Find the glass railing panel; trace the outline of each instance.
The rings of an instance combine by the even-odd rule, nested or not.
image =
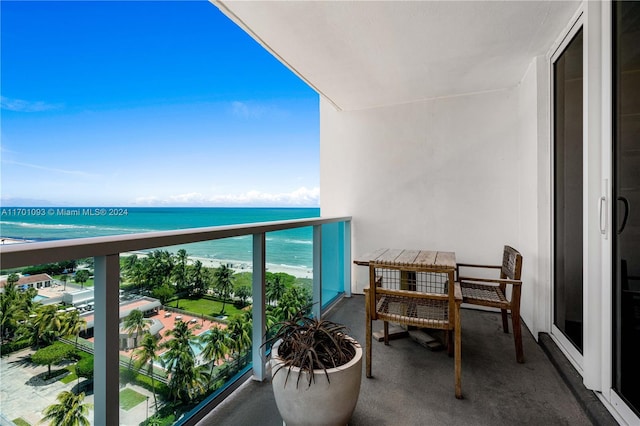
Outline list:
[[[43,290],[33,291],[21,287],[15,291],[11,288],[1,296],[2,342],[0,372],[2,399],[0,419],[35,424],[41,421],[46,407],[58,403],[57,398],[63,388],[74,394],[85,392],[84,403],[91,404],[88,412],[82,414],[94,425],[94,417],[113,424],[117,418],[121,424],[180,424],[213,400],[230,382],[253,369],[253,375],[259,380],[264,377],[262,349],[263,333],[253,334],[253,316],[265,311],[267,327],[320,297],[319,287],[314,290],[314,261],[335,263],[335,267],[321,270],[330,283],[324,301],[342,292],[345,250],[340,246],[344,244],[344,228],[342,223],[326,229],[323,239],[324,254],[314,250],[314,239],[321,235],[320,224],[271,232],[262,225],[246,229],[246,236],[218,238],[209,241],[155,249],[157,238],[183,242],[198,238],[197,233],[142,236],[134,240],[106,241],[84,247],[81,239],[71,245],[53,242],[34,246],[33,250],[2,250],[5,266],[19,266],[35,256],[56,260],[71,252],[75,255],[97,255],[72,264],[49,266],[52,282],[40,285]],[[46,395],[36,404],[31,400],[33,381],[21,377],[15,384],[15,368],[35,362],[28,355],[39,347],[20,347],[20,338],[37,328],[44,316],[56,323],[63,323],[76,314],[81,325],[79,334],[67,327],[62,335],[44,327],[48,334],[42,336],[73,347],[75,358],[60,366],[69,370],[55,385],[42,386],[35,391]],[[262,272],[263,246],[265,255],[265,301],[252,308],[252,296],[261,297],[260,280],[252,277],[256,267]],[[228,349],[223,355],[212,350],[224,344],[208,345],[208,336],[220,332]],[[29,293],[28,303],[17,303],[17,292]],[[12,364],[7,360],[21,350],[28,354]],[[23,267],[10,272],[39,273]],[[226,277],[230,277],[231,285],[221,286]],[[250,360],[257,360],[261,363],[255,369]],[[142,252],[126,252],[129,247]],[[266,243],[255,244],[266,236]],[[46,295],[47,287],[56,291]],[[220,233],[237,234],[223,229]],[[22,334],[16,335],[19,326]],[[216,231],[209,236],[216,238]]]
[[[344,228],[344,222],[338,222],[322,225],[322,303],[324,308],[339,296],[344,293]]]
[[[267,328],[271,327],[274,323],[288,318],[301,309],[309,306],[312,301],[313,271],[313,227],[302,227],[300,228],[270,232],[266,234],[266,252],[265,299],[267,310]]]
[[[233,242],[219,244],[223,239],[209,242],[181,245],[138,253],[121,254],[120,314],[121,318],[119,333],[120,349],[120,424],[171,424],[182,420],[226,386],[230,379],[250,368],[252,339],[251,296],[251,243],[248,258],[240,257],[246,250],[233,248]],[[245,243],[245,238],[232,238],[238,246]],[[219,247],[228,247],[223,252]]]
[[[75,407],[72,417],[83,417],[93,424],[93,346],[91,328],[92,306],[86,297],[93,291],[93,261],[89,258],[76,261],[66,261],[0,271],[0,320],[1,324],[0,391],[0,424],[30,424],[47,423],[69,413],[69,406]]]

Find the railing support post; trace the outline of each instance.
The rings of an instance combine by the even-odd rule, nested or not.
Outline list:
[[[265,255],[265,233],[253,234],[253,265],[252,288],[252,319],[253,323],[252,334],[252,351],[253,373],[253,379],[257,381],[264,381],[265,377],[265,349],[264,345],[266,328],[265,281],[266,260]]]
[[[344,250],[343,263],[344,283],[344,287],[343,289],[345,297],[351,297],[351,254],[351,221],[344,221],[343,246]]]
[[[322,225],[313,225],[313,276],[312,299],[313,304],[312,311],[313,316],[317,318],[321,318],[322,308]]]
[[[95,298],[94,341],[94,419],[96,424],[115,425],[119,424],[119,285],[119,254],[103,256],[94,257],[94,292]]]

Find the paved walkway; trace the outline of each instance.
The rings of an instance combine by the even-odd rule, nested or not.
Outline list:
[[[33,425],[38,424],[43,417],[43,410],[48,406],[57,402],[56,397],[60,392],[72,390],[77,383],[76,381],[66,384],[58,380],[50,384],[40,384],[35,382],[34,377],[47,371],[47,366],[38,366],[28,362],[28,356],[34,352],[28,348],[0,358],[0,412],[5,419],[13,420],[20,417]],[[127,426],[136,426],[147,417],[147,405],[144,401],[127,411],[120,409],[120,425]],[[149,397],[148,416],[153,415],[153,393],[139,386],[127,384],[126,387],[131,388],[137,392]],[[88,394],[83,402],[93,404],[94,400],[93,394]],[[93,409],[91,409],[88,417],[92,425],[96,424],[93,419],[94,415]],[[52,366],[52,370],[63,368],[60,366]]]

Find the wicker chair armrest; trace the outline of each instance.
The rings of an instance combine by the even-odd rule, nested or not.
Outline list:
[[[503,267],[500,265],[489,265],[479,264],[461,263],[457,263],[457,267],[464,267],[483,268],[500,269]]]
[[[494,278],[488,278],[466,277],[459,277],[459,283],[466,282],[483,282],[501,284],[510,284],[516,286],[522,286],[522,280],[518,280]]]

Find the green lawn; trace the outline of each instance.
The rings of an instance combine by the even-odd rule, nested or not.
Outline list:
[[[72,382],[78,378],[75,372],[75,363],[74,365],[70,365],[65,368],[70,371],[70,373],[63,377],[60,381],[63,383],[67,384]]]
[[[93,287],[94,285],[94,280],[93,278],[89,278],[83,285],[84,288]],[[79,283],[75,283],[75,281],[71,280],[69,281],[71,282],[77,286],[81,286],[80,285]]]
[[[203,314],[213,316],[218,316],[222,308],[222,302],[204,298],[198,299],[180,299],[179,303],[175,300],[171,301],[168,306],[173,307],[178,307],[183,310],[199,314]],[[225,315],[230,316],[243,311],[237,309],[230,301],[225,304]]]
[[[120,392],[119,396],[120,402],[120,407],[125,410],[129,410],[147,399],[147,397],[129,388],[126,388]]]
[[[89,278],[84,284],[85,288],[94,286],[94,280],[93,278]],[[68,276],[68,279],[67,283],[72,284],[78,286],[80,286],[80,284],[75,282],[71,276]],[[61,280],[62,275],[54,275],[53,277],[54,279]]]

